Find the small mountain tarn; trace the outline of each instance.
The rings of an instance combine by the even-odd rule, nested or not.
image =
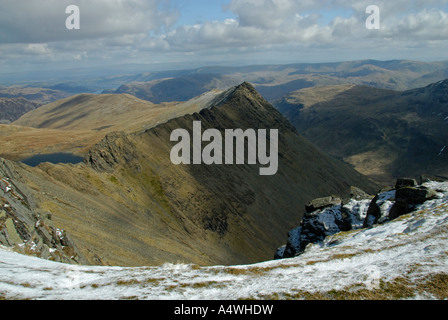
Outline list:
[[[55,164],[62,163],[69,164],[67,163],[74,164],[80,163],[83,161],[83,157],[77,156],[73,154],[67,153],[54,153],[50,154],[43,154],[35,155],[29,158],[22,160],[22,162],[30,166],[31,166],[35,167],[41,163],[47,162]]]

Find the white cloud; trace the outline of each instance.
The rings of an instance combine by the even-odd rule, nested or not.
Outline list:
[[[29,44],[24,48],[25,52],[32,54],[43,55],[50,54],[52,53],[52,49],[49,48],[47,44]]]
[[[199,24],[174,26],[180,13],[170,5],[170,0],[8,0],[0,0],[0,49],[4,54],[1,61],[28,59],[33,55],[40,61],[45,57],[60,61],[90,61],[111,59],[115,63],[129,58],[133,61],[171,61],[181,60],[218,61],[222,59],[259,58],[315,59],[342,60],[358,58],[400,58],[400,53],[407,54],[412,52],[413,58],[427,59],[431,56],[445,57],[448,44],[448,6],[446,0],[374,0],[321,0],[231,0],[222,8],[234,16],[220,21],[213,19]],[[65,7],[70,4],[79,5],[81,13],[81,30],[67,30],[65,26]],[[381,30],[366,30],[365,23],[367,16],[365,9],[374,3],[381,9]]]
[[[22,0],[18,1],[12,0],[1,0],[0,5],[0,43],[42,43],[56,41],[65,41],[106,37],[110,37],[149,32],[160,32],[165,28],[172,26],[178,17],[178,12],[162,5],[167,0],[38,0]],[[80,10],[80,30],[66,30],[65,21],[69,15],[65,13],[66,6],[76,4]]]
[[[448,41],[448,13],[440,10],[424,10],[416,13],[410,14],[397,22],[397,23],[385,26],[385,31],[388,37],[395,37],[403,39],[410,39],[424,41],[433,41],[435,40]]]
[[[237,18],[224,21],[214,21],[192,26],[183,26],[165,35],[165,40],[173,50],[203,50],[209,47],[217,48],[240,47],[265,47],[295,44],[299,47],[304,46],[327,44],[329,48],[362,45],[366,42],[371,42],[372,37],[379,39],[383,38],[389,41],[399,41],[401,46],[404,38],[418,38],[423,46],[428,42],[436,40],[446,40],[448,36],[448,25],[447,12],[442,9],[445,1],[429,1],[434,7],[430,9],[424,8],[426,2],[418,0],[410,2],[406,0],[390,1],[376,1],[381,10],[382,30],[373,31],[365,29],[365,21],[368,16],[365,11],[371,1],[350,1],[346,0],[324,1],[269,0],[233,0],[226,8],[235,14]],[[321,24],[319,10],[334,10],[338,7],[345,15],[334,14],[329,24]]]

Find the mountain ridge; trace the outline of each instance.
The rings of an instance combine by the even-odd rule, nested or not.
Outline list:
[[[294,93],[274,105],[294,124],[296,128],[320,148],[334,156],[342,159],[381,184],[390,184],[396,176],[417,177],[422,174],[427,174],[447,176],[444,147],[448,144],[447,117],[446,107],[448,102],[447,95],[448,79],[424,87],[400,92],[363,86],[327,88],[305,89]],[[325,93],[329,98],[314,99],[313,92]],[[338,93],[331,96],[332,90]]]
[[[296,209],[312,198],[330,193],[348,192],[352,184],[371,191],[377,186],[343,163],[324,155],[296,132],[289,122],[248,84],[244,83],[219,96],[205,97],[202,106],[210,107],[174,118],[145,130],[131,133],[110,133],[87,153],[84,163],[76,165],[55,165],[44,163],[33,169],[19,164],[14,166],[29,187],[44,212],[50,212],[55,225],[68,233],[82,255],[91,264],[135,266],[179,261],[187,261],[203,265],[254,262],[271,258],[271,253],[281,242],[292,221],[301,217]],[[228,128],[275,128],[279,130],[279,171],[275,176],[261,177],[258,173],[258,166],[244,165],[177,165],[171,163],[169,153],[173,145],[169,136],[174,129],[183,128],[191,132],[193,121],[201,121],[203,129],[214,128],[221,130]],[[207,99],[215,100],[216,105],[211,107],[205,103]]]

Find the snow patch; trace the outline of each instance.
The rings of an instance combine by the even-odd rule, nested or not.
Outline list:
[[[120,267],[79,266],[49,261],[12,252],[11,248],[0,247],[0,293],[3,297],[30,299],[68,299],[81,300],[92,299],[113,300],[134,297],[139,299],[200,300],[229,300],[249,298],[261,298],[271,295],[295,295],[299,292],[324,292],[357,288],[378,289],[381,282],[391,281],[399,277],[404,277],[412,283],[430,274],[447,273],[448,257],[446,250],[448,243],[446,232],[448,225],[448,183],[429,182],[424,185],[439,191],[439,197],[418,206],[414,212],[391,221],[369,228],[339,233],[329,236],[321,243],[308,246],[303,254],[294,258],[269,261],[250,265],[201,267],[184,264],[167,264],[157,267],[124,268]],[[362,220],[365,215],[367,203],[363,201],[349,201],[344,207]],[[420,292],[413,297],[416,299],[425,299],[434,297]],[[333,228],[332,220],[326,215],[323,220],[329,229]]]

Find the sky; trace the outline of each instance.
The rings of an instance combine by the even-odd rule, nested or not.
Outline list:
[[[50,70],[97,67],[122,64],[158,64],[189,67],[212,65],[280,64],[285,63],[346,61],[350,60],[373,59],[383,60],[404,59],[427,61],[447,60],[448,44],[448,0],[321,0],[107,0],[0,0],[0,73],[11,73],[35,70]],[[66,22],[72,12],[66,13],[66,7],[76,5],[79,9],[79,29],[67,29]],[[368,29],[365,22],[373,12],[365,12],[370,5],[378,6],[379,16],[379,29]]]

